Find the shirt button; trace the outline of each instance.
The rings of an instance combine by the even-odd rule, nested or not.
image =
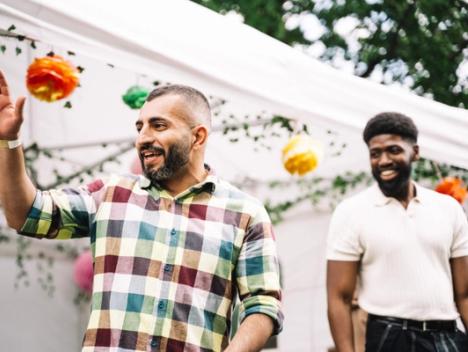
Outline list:
[[[178,232],[174,229],[172,229],[170,233],[171,233],[172,237],[173,236]]]
[[[164,302],[159,302],[158,307],[161,311],[164,307]]]
[[[172,266],[170,264],[166,264],[168,265],[165,265],[164,270],[166,272],[168,272],[172,270]]]
[[[150,344],[151,344],[152,347],[156,347],[158,344],[157,340],[153,339]]]

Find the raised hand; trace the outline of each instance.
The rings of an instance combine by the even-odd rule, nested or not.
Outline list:
[[[10,96],[7,82],[2,71],[0,71],[0,139],[7,140],[13,140],[18,138],[21,125],[23,121],[23,109],[26,97],[19,97],[14,105]]]

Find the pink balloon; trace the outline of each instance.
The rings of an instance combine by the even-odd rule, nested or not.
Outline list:
[[[131,173],[139,175],[143,173],[142,169],[141,162],[138,156],[133,159],[130,169]]]
[[[79,288],[87,293],[91,293],[93,285],[93,261],[91,251],[87,250],[79,255],[75,262],[74,267],[74,280]]]

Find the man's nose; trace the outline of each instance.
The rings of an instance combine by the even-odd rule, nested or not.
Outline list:
[[[392,160],[389,157],[387,153],[382,153],[379,159],[379,166],[383,166],[387,165],[392,164]]]
[[[143,127],[139,132],[135,142],[136,145],[151,144],[154,142],[154,138],[150,132],[148,128]]]

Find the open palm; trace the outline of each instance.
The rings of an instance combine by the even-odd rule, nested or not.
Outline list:
[[[0,139],[5,139],[10,140],[18,138],[19,133],[20,129],[23,119],[22,112],[25,100],[24,96],[19,98],[14,105],[10,96],[9,91],[8,84],[2,72],[0,70]]]

